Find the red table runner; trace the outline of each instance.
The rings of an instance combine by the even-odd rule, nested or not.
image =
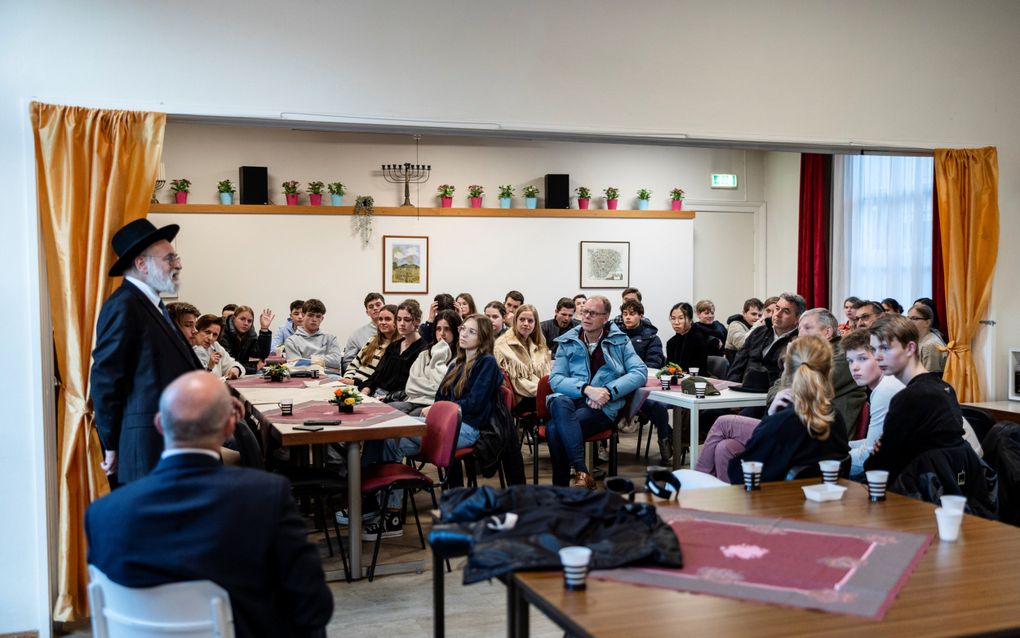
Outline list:
[[[910,533],[819,524],[783,519],[758,517],[673,508],[659,508],[659,514],[675,531],[680,541],[684,564],[683,569],[630,568],[592,572],[593,578],[821,610],[878,619],[882,618],[931,540],[930,536]]]
[[[326,420],[340,420],[343,426],[368,426],[382,423],[393,418],[397,411],[388,405],[380,403],[366,403],[356,406],[353,413],[340,413],[337,406],[323,401],[312,401],[294,405],[292,416],[282,416],[279,407],[261,411],[263,415],[272,422],[283,423],[301,423],[307,419]]]
[[[329,379],[322,375],[318,378],[302,377],[295,378],[291,377],[284,381],[275,382],[267,379],[260,375],[253,375],[230,381],[231,386],[238,388],[253,388],[262,387],[285,388],[305,388],[305,382],[314,381],[318,383],[331,383],[334,379]]]

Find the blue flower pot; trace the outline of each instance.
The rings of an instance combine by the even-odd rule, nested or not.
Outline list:
[[[537,197],[529,197],[525,199],[526,207],[529,209],[537,209]]]
[[[232,193],[224,193],[219,193],[219,197],[221,205],[232,205]]]
[[[648,210],[649,208],[649,200],[642,199],[638,199],[638,210]]]
[[[331,205],[337,207],[342,206],[343,202],[343,196],[336,194],[330,194],[330,199]]]
[[[507,209],[511,208],[512,198],[508,197],[499,198],[501,208]]]

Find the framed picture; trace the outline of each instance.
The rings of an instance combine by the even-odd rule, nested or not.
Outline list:
[[[383,239],[383,293],[427,294],[429,277],[429,238],[425,236],[393,236],[385,235]]]
[[[580,288],[625,288],[629,286],[629,258],[630,246],[629,242],[605,242],[584,241],[580,243]]]

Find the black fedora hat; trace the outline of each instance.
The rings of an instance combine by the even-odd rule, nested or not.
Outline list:
[[[760,393],[768,392],[771,386],[769,374],[766,368],[759,364],[750,364],[746,370],[742,380],[742,385],[729,388],[737,392]]]
[[[162,240],[172,241],[178,233],[180,227],[174,223],[160,228],[155,227],[148,219],[142,218],[130,222],[115,233],[112,239],[112,247],[119,257],[109,271],[108,276],[120,276],[132,263],[135,257],[155,242]]]

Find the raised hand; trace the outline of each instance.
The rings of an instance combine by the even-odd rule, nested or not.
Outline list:
[[[268,308],[264,308],[259,318],[260,322],[260,329],[264,331],[269,329],[271,323],[275,316],[273,312]]]

